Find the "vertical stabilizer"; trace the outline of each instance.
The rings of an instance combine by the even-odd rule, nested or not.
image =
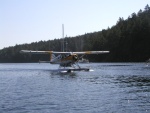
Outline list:
[[[54,54],[50,54],[50,61],[52,62],[56,57]]]

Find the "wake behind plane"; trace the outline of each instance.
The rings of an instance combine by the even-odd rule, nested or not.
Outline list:
[[[91,51],[75,52],[65,52],[49,51],[39,51],[25,50],[21,50],[20,53],[38,54],[49,54],[50,56],[50,60],[48,61],[39,61],[41,62],[55,64],[59,64],[59,66],[58,70],[63,73],[63,72],[65,73],[77,71],[90,71],[90,68],[81,68],[78,63],[80,58],[79,59],[79,55],[82,55],[83,58],[84,55],[93,54],[105,54],[110,52],[108,51]]]

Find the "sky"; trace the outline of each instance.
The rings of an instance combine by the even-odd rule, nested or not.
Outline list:
[[[90,33],[100,31],[109,27],[111,28],[118,20],[120,16],[126,19],[133,13],[137,13],[141,8],[143,11],[147,3],[150,7],[150,0],[0,0],[0,50],[6,47],[13,46],[21,44],[36,42],[40,41],[44,41],[62,38],[62,24],[64,24],[64,35],[68,37],[72,37],[85,34],[86,33]]]

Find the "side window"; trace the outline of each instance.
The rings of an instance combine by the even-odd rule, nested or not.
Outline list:
[[[61,59],[63,57],[60,55],[59,54],[58,59]]]

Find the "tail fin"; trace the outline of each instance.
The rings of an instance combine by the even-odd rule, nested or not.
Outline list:
[[[56,57],[54,54],[50,54],[50,61],[53,61]]]

